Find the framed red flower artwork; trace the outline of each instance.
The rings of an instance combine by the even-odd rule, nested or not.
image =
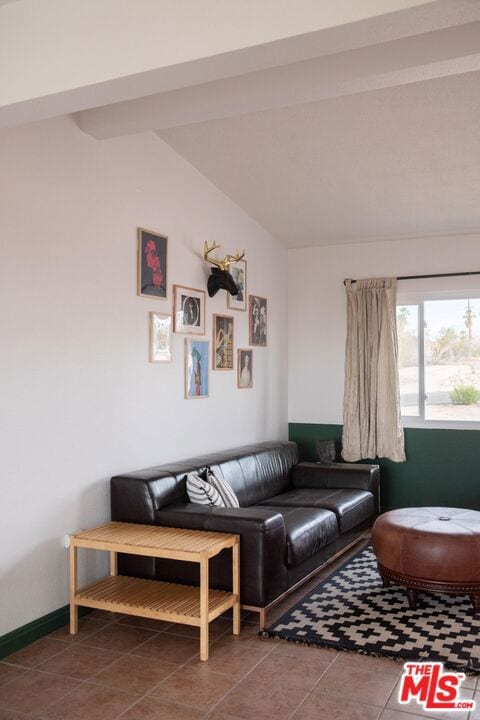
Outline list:
[[[163,299],[167,299],[167,237],[142,228],[138,228],[138,296],[156,297]]]

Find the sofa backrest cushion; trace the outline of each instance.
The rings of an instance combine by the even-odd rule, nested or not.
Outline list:
[[[120,478],[136,478],[140,480],[156,480],[148,486],[154,495],[152,499],[157,510],[167,505],[188,502],[186,487],[186,475],[193,471],[199,471],[209,466],[214,473],[225,478],[237,496],[241,507],[249,506],[280,493],[290,487],[290,471],[298,461],[298,450],[294,442],[280,441],[262,443],[202,456],[175,463],[154,467],[116,476]]]

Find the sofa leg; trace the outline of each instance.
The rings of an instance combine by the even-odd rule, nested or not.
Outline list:
[[[259,627],[260,631],[261,631],[265,630],[266,626],[266,612],[267,612],[265,608],[260,608],[259,613]]]
[[[246,611],[258,613],[259,617],[259,630],[261,631],[266,628],[266,621],[267,607],[263,607],[246,605],[241,605],[241,608]]]

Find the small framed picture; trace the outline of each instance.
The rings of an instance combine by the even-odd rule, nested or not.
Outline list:
[[[237,370],[237,385],[239,389],[249,389],[253,387],[253,349],[238,349]]]
[[[232,276],[238,289],[238,294],[234,297],[227,292],[227,307],[230,309],[245,311],[247,307],[247,264],[245,260],[239,260],[236,264],[231,266],[230,273]]]
[[[206,295],[205,291],[199,290],[178,285],[174,285],[174,332],[188,334],[197,334],[201,335],[205,334],[205,299]]]
[[[259,296],[249,295],[249,344],[255,346],[267,346],[267,299]]]
[[[209,350],[209,342],[204,340],[189,339],[185,339],[185,399],[203,398],[208,397],[209,391],[209,364],[208,360]]]
[[[154,297],[167,299],[167,237],[142,228],[138,228],[138,287],[137,292],[139,296]]]
[[[233,337],[234,317],[215,314],[213,316],[213,370],[233,370],[234,365],[233,360]]]
[[[171,361],[171,333],[172,319],[171,315],[153,312],[150,312],[150,362],[154,363]]]

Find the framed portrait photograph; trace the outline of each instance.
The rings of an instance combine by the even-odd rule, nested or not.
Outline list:
[[[234,352],[233,348],[234,330],[234,317],[215,314],[213,316],[213,370],[233,370],[234,366],[233,356]]]
[[[241,260],[230,267],[230,272],[237,286],[239,292],[235,297],[227,293],[227,308],[243,311],[247,310],[247,264],[245,260]]]
[[[155,297],[165,300],[167,297],[167,237],[142,228],[138,228],[138,287],[137,292],[138,296]]]
[[[237,363],[237,385],[239,389],[249,389],[253,387],[253,349],[238,349],[237,354],[238,354]]]
[[[265,347],[267,344],[267,299],[263,297],[253,295],[249,295],[249,344],[255,346],[261,346]]]
[[[205,334],[205,299],[206,295],[205,291],[186,287],[178,285],[174,285],[173,291],[174,295],[174,332],[188,334],[197,334],[201,335]]]
[[[172,320],[171,315],[162,313],[150,312],[150,330],[149,359],[151,363],[166,362],[171,362],[171,342]]]
[[[189,339],[185,339],[185,399],[203,398],[208,397],[209,391],[209,342],[204,340]]]

